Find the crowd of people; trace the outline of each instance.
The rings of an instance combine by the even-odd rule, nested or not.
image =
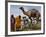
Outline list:
[[[11,31],[19,31],[19,30],[21,26],[21,16],[20,15],[16,17],[13,16],[15,15],[11,15]]]
[[[37,23],[36,20],[32,20],[32,23],[29,21],[30,20],[25,17],[21,17],[21,15],[14,17],[14,15],[11,15],[11,31],[21,31],[23,29],[21,28],[28,27],[30,22],[31,24],[29,25],[33,24],[31,25],[35,25]],[[21,19],[22,18],[24,19]],[[34,23],[35,21],[35,24]]]

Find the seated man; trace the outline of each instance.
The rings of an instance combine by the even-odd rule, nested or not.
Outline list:
[[[20,15],[15,18],[16,20],[15,21],[15,25],[16,31],[19,31],[21,27],[21,16]]]

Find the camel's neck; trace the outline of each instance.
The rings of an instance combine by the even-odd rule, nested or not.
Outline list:
[[[26,16],[26,13],[24,9],[22,9],[24,15],[25,14]]]
[[[24,12],[22,13],[25,13],[25,10],[24,9],[20,9]]]
[[[26,13],[24,9],[20,9],[24,12],[22,13],[28,16],[28,15],[27,11]]]

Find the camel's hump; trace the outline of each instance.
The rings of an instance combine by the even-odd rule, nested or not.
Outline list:
[[[40,12],[36,9],[33,9],[26,11],[30,13],[31,12]]]

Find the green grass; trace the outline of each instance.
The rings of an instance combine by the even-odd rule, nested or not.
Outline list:
[[[33,30],[37,30],[41,29],[41,26],[37,24],[32,27]]]
[[[22,31],[26,31],[33,30],[40,30],[41,29],[41,25],[40,22],[37,24],[32,25],[30,21],[29,24],[29,26],[22,29]]]

